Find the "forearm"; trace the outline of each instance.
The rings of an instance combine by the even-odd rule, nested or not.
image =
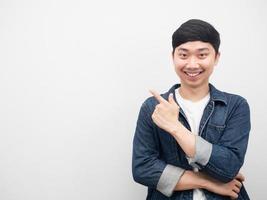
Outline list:
[[[240,192],[240,188],[242,187],[242,181],[244,181],[244,178],[242,174],[238,174],[238,176],[234,179],[228,183],[223,183],[201,172],[185,171],[183,175],[181,177],[174,190],[176,191],[180,191],[192,189],[205,189],[209,191],[220,195],[227,196],[234,198],[234,199],[238,197],[238,193]]]
[[[180,179],[175,188],[175,191],[180,191],[192,189],[206,189],[210,191],[214,191],[214,190],[218,185],[219,181],[216,180],[201,172],[196,172],[188,170],[184,172]]]
[[[171,134],[172,135],[183,150],[187,156],[191,158],[195,156],[196,150],[196,136],[193,134],[181,124],[179,124],[173,131]]]
[[[201,137],[193,134],[190,131],[180,124],[171,133],[185,153],[187,155],[189,164],[205,171],[211,176],[216,179],[226,183],[232,180],[238,173],[243,162],[239,158],[236,154],[238,154],[230,148],[219,145],[215,145],[207,141]],[[245,153],[239,152],[243,155]],[[239,149],[245,149],[244,147]]]
[[[180,191],[192,189],[203,189],[205,187],[207,180],[201,174],[197,172],[189,171],[188,170],[184,172],[180,179],[175,188],[175,191]]]
[[[223,182],[228,182],[232,180],[237,174],[240,169],[242,163],[238,159],[232,151],[224,146],[214,145],[199,136],[195,135],[192,133],[182,125],[180,124],[172,131],[172,135],[188,157],[188,163],[193,166],[203,170],[207,172],[212,177]],[[213,166],[217,166],[215,171]],[[232,158],[226,160],[225,158]],[[212,164],[211,167],[208,163]],[[226,166],[225,163],[229,163]]]

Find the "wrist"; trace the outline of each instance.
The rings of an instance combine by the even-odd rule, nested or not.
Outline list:
[[[191,171],[189,173],[193,174],[192,175],[192,177],[196,177],[194,179],[195,189],[206,189],[210,186],[207,185],[209,184],[207,179],[205,177],[201,172],[197,172]]]
[[[174,126],[173,127],[171,131],[171,134],[174,135],[172,136],[176,138],[180,136],[182,132],[182,126],[180,122],[179,122]]]
[[[199,178],[199,182],[198,180],[199,186],[199,188],[202,189],[206,189],[210,187],[209,185],[210,183],[207,178],[204,174],[200,172],[196,172],[196,173]]]

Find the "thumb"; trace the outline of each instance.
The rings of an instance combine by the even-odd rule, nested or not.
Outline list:
[[[177,104],[176,103],[173,97],[173,93],[170,93],[168,99],[169,103],[173,104]]]

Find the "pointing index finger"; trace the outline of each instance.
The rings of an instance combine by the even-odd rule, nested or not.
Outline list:
[[[152,95],[157,99],[159,103],[167,103],[169,102],[165,100],[157,91],[153,90],[149,89],[151,90],[149,90]]]

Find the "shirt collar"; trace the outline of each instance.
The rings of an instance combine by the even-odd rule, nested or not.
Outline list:
[[[210,94],[210,101],[219,102],[223,102],[226,106],[227,104],[227,99],[224,93],[221,91],[217,89],[210,83],[209,82]],[[168,92],[169,95],[169,93],[173,93],[176,91],[174,90],[178,88],[182,85],[180,84],[176,84],[172,86]]]

